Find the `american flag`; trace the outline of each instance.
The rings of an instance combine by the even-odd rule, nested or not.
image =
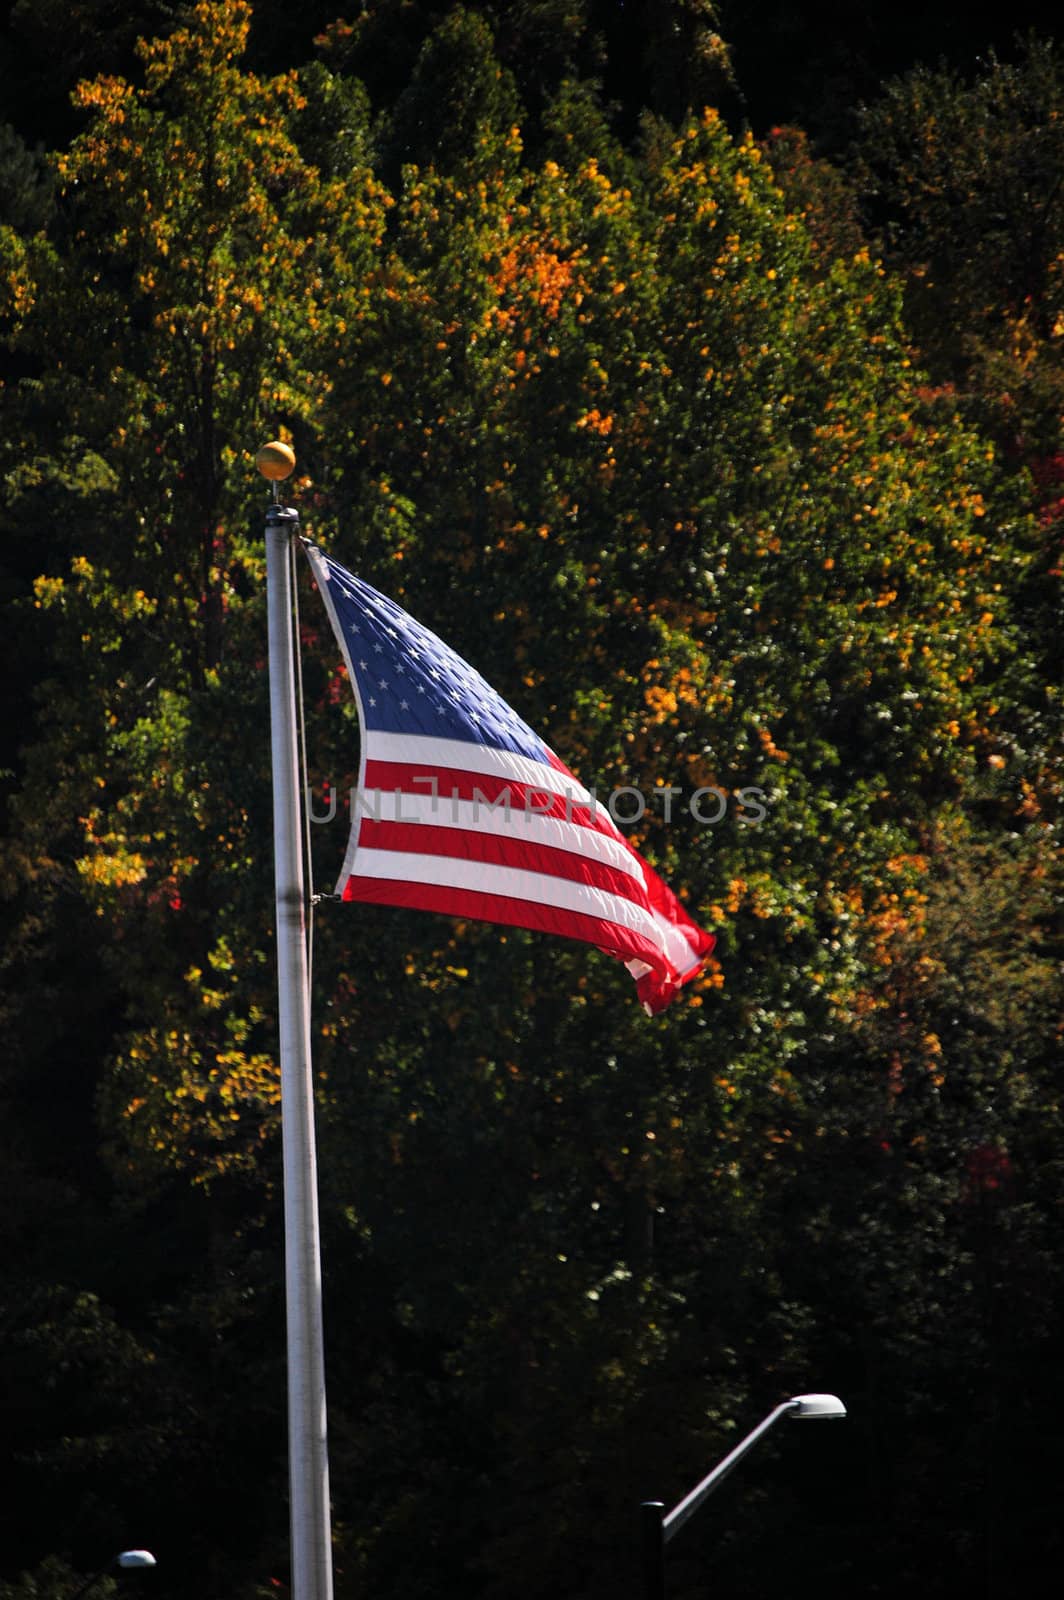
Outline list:
[[[356,697],[362,734],[359,783],[347,852],[337,889],[344,900],[388,904],[552,933],[587,942],[625,963],[649,1014],[660,1012],[699,971],[716,941],[692,922],[670,890],[624,838],[610,816],[546,744],[469,664],[409,614],[311,545],[304,546],[343,652]]]

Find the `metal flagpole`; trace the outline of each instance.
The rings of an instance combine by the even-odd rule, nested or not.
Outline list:
[[[292,615],[291,542],[299,533],[298,512],[278,503],[277,481],[290,475],[296,459],[287,444],[271,443],[257,453],[258,468],[273,484],[273,501],[266,514],[267,586],[281,1084],[282,1100],[292,1600],[332,1600],[332,1567],[313,1092],[310,1051],[309,995],[301,797],[297,739]]]

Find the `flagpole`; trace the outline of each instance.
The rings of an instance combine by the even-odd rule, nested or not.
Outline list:
[[[333,1600],[320,1255],[310,1031],[301,791],[296,721],[292,607],[291,544],[299,532],[298,512],[278,502],[277,482],[291,474],[295,458],[288,446],[276,443],[264,446],[257,455],[259,470],[273,483],[273,501],[266,512],[267,589],[281,1085],[282,1101],[291,1563],[292,1600]]]

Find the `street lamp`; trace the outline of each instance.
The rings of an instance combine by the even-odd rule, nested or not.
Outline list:
[[[82,1583],[80,1587],[70,1596],[68,1600],[80,1600],[97,1582],[114,1568],[125,1570],[151,1568],[156,1566],[156,1559],[152,1553],[145,1549],[131,1549],[119,1553]]]
[[[830,1394],[814,1393],[794,1397],[780,1404],[726,1456],[667,1514],[662,1502],[644,1502],[641,1507],[644,1586],[646,1600],[665,1600],[665,1546],[699,1508],[707,1497],[724,1479],[758,1440],[784,1416],[797,1420],[828,1420],[846,1418],[846,1408],[838,1397]]]

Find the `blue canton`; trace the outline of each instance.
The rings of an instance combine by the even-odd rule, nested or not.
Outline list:
[[[367,730],[463,741],[521,755],[544,764],[548,760],[544,743],[483,678],[439,638],[387,598],[322,554],[327,571],[332,601],[344,635]]]

